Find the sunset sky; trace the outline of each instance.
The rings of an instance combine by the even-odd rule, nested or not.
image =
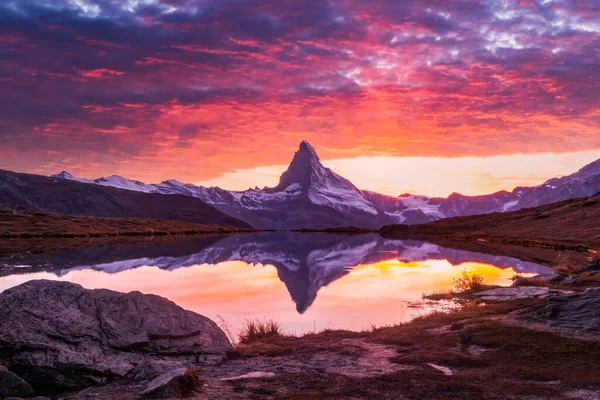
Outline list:
[[[396,195],[405,192],[444,196],[453,191],[474,194],[538,183],[548,178],[572,172],[600,156],[600,2],[596,0],[521,0],[517,1],[409,0],[262,1],[254,0],[4,0],[0,2],[0,168],[33,173],[52,174],[63,170],[89,178],[115,174],[152,183],[171,178],[186,182],[218,185],[231,190],[274,184],[303,138],[311,142],[327,165],[362,188]]]

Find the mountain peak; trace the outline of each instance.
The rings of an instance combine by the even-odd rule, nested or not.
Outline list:
[[[279,184],[273,189],[278,190],[283,190],[293,183],[297,183],[305,187],[309,187],[311,183],[311,176],[316,172],[324,169],[314,148],[304,139],[300,144],[299,148],[296,152],[287,170],[282,175]]]
[[[166,184],[174,186],[186,186],[183,183],[174,179],[168,179],[170,180],[166,180],[162,182],[160,183],[162,184]]]
[[[582,168],[576,173],[573,175],[591,175],[600,174],[600,159],[597,160],[592,162],[588,164]]]
[[[296,154],[300,153],[303,154],[316,158],[318,160],[319,158],[315,150],[311,144],[307,141],[306,140],[302,140],[300,144],[298,152]]]
[[[53,177],[63,179],[73,179],[73,175],[68,172],[63,170],[59,173],[54,175],[50,175]]]

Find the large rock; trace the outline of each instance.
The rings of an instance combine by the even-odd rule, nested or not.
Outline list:
[[[548,297],[552,291],[547,287],[523,286],[517,287],[504,287],[486,290],[481,292],[474,293],[473,295],[479,297],[483,300],[492,300],[507,301],[530,298],[541,298]]]
[[[600,336],[600,288],[592,288],[583,293],[563,296],[557,296],[549,298],[545,303],[520,311],[516,314],[518,318],[530,321],[546,324],[553,327],[570,329],[576,331],[589,334],[594,334]]]
[[[101,383],[110,378],[124,376],[133,371],[136,366],[149,361],[176,361],[202,363],[222,359],[232,347],[225,334],[214,322],[203,316],[183,309],[172,302],[159,296],[133,292],[125,294],[107,290],[88,290],[73,283],[39,280],[25,283],[7,290],[0,294],[0,362],[36,387],[47,390],[71,389]]]
[[[593,261],[588,265],[587,266],[576,271],[577,272],[600,272],[600,257],[595,257]]]
[[[11,372],[4,366],[0,365],[0,400],[10,396],[20,396],[27,397],[33,395],[33,389],[30,384],[26,382],[18,376]]]

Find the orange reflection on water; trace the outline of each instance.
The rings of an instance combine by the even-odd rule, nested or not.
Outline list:
[[[214,320],[219,315],[225,320],[233,331],[237,331],[246,318],[271,318],[281,323],[286,331],[300,333],[328,328],[360,330],[373,324],[378,325],[407,321],[419,314],[419,310],[409,307],[409,303],[420,301],[423,294],[452,288],[454,279],[464,271],[482,274],[489,284],[508,285],[515,272],[512,268],[501,269],[487,264],[469,263],[453,266],[446,260],[432,260],[404,263],[396,259],[354,267],[348,274],[321,288],[315,301],[305,313],[299,315],[285,285],[278,277],[277,269],[268,265],[254,265],[239,261],[222,262],[216,265],[197,265],[170,271],[147,266],[110,274],[87,269],[72,271],[61,277],[46,272],[21,275],[14,275],[0,278],[0,291],[32,279],[50,279],[74,282],[91,289],[105,288],[121,292],[138,291],[155,294],[168,298],[184,308],[198,312]]]

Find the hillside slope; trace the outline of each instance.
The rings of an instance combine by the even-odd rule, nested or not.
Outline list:
[[[418,236],[440,236],[457,239],[476,238],[520,239],[545,242],[570,242],[591,245],[600,245],[600,194],[590,197],[563,201],[517,211],[458,217],[443,219],[423,224],[410,226],[406,225],[392,225],[383,227],[380,231],[384,236],[393,237]]]
[[[170,195],[132,191],[62,179],[0,170],[0,207],[9,209],[22,208],[32,211],[71,215],[76,216],[163,219],[183,221],[204,224],[214,224],[250,228],[248,224],[225,214],[200,199],[176,194]]]

